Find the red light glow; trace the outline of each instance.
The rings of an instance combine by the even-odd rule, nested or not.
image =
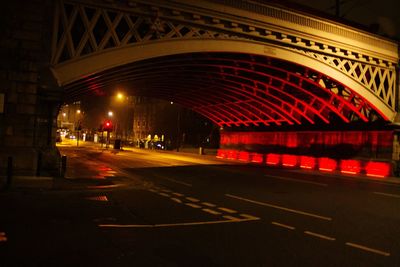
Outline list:
[[[236,160],[238,156],[238,151],[236,150],[230,150],[228,151],[227,152],[227,159]]]
[[[316,165],[316,159],[314,157],[306,156],[300,156],[300,168],[305,169],[314,169]]]
[[[252,159],[251,160],[252,162],[257,163],[263,163],[263,154],[257,153],[252,153],[251,156]]]
[[[342,173],[351,174],[356,174],[360,173],[361,169],[361,162],[358,160],[341,160],[340,165],[340,169]]]
[[[266,164],[269,165],[278,165],[280,161],[280,155],[278,154],[267,154],[266,157]]]
[[[288,167],[293,167],[297,166],[298,162],[298,157],[297,155],[283,154],[282,157],[282,165]]]
[[[241,161],[246,161],[246,162],[250,161],[250,153],[246,151],[240,151],[239,154],[239,158],[237,158]]]
[[[324,171],[332,172],[332,171],[336,170],[337,166],[337,164],[336,160],[329,158],[319,158],[319,170]]]
[[[222,158],[220,159],[226,158],[227,154],[226,156],[226,150],[220,149],[218,149],[217,152],[217,156],[215,157],[220,158]]]
[[[366,164],[365,169],[366,175],[372,177],[377,177],[381,178],[389,176],[391,172],[391,164],[387,162],[373,162],[371,161]]]

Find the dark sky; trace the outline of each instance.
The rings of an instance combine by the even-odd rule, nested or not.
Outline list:
[[[388,36],[400,40],[400,0],[341,0],[340,15],[344,18],[351,21],[368,26],[372,24],[379,24],[379,29],[378,33],[387,35]],[[336,0],[290,0],[293,2],[305,5],[331,14],[335,14],[335,6]]]

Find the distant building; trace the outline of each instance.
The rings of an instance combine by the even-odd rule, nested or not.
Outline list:
[[[142,97],[134,97],[133,102],[134,113],[133,126],[133,138],[135,142],[158,141],[163,141],[167,147],[171,149],[180,146],[192,146],[196,147],[205,145],[205,143],[211,144],[218,134],[218,130],[214,131],[216,128],[209,120],[194,112],[184,108],[172,102],[152,98]]]
[[[83,117],[83,113],[81,110],[81,103],[80,101],[76,101],[71,104],[67,104],[62,106],[57,117],[57,127],[60,128],[69,129],[70,131],[74,131],[77,126],[81,123]]]

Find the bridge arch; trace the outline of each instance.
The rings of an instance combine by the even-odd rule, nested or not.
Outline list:
[[[239,54],[260,57],[265,57],[265,61],[272,59],[304,67],[304,72],[311,70],[314,74],[321,77],[314,80],[314,85],[322,91],[329,91],[330,95],[326,100],[322,99],[318,101],[325,101],[342,102],[336,106],[330,108],[346,122],[352,120],[341,113],[349,111],[338,110],[342,106],[348,106],[349,110],[358,113],[358,119],[365,121],[370,121],[369,115],[373,112],[379,115],[383,120],[390,121],[394,120],[395,112],[375,94],[367,89],[360,83],[329,65],[289,48],[247,40],[217,39],[179,39],[154,41],[139,45],[126,46],[108,50],[64,62],[53,67],[53,71],[59,83],[67,88],[67,95],[69,90],[77,90],[76,88],[85,84],[89,87],[87,81],[92,80],[101,72],[104,76],[107,71],[120,68],[144,61],[155,60],[165,57],[181,57],[186,54],[203,53],[211,54],[216,53]],[[280,100],[275,96],[271,101],[271,95],[259,98],[262,92],[252,95],[245,92],[245,99],[262,102],[269,109],[256,112],[252,111],[250,117],[256,117],[259,112],[269,113],[278,111],[279,116],[292,117],[286,121],[290,124],[301,124],[299,116],[314,124],[313,119],[303,113],[311,112],[320,117],[321,109],[309,106],[300,99],[286,101]],[[241,120],[239,115],[231,113],[232,107],[225,106],[221,111],[219,117],[208,110],[212,105],[215,112],[217,102],[204,104],[196,106],[189,100],[189,96],[183,97],[176,94],[176,100],[178,104],[180,98],[182,103],[216,122],[221,125],[247,125],[251,120]],[[251,64],[245,67],[221,66],[224,70],[246,72],[246,77],[240,77],[246,83],[263,84],[256,79],[264,80],[263,73],[255,72],[252,68],[263,64],[259,62],[251,66],[252,62],[246,62]],[[321,78],[322,76],[332,80],[341,85],[348,92],[343,96],[339,96],[337,89],[327,88]],[[279,83],[286,84],[297,88],[301,91],[300,95],[309,94],[305,88],[301,89],[305,73],[301,73],[298,84],[292,84],[284,78],[279,78]],[[237,84],[223,85],[226,94],[232,95],[232,90],[236,90],[240,87],[247,87],[247,91],[252,90],[250,85]],[[196,67],[196,63],[185,62],[180,63],[186,66]],[[323,115],[322,121],[329,122],[328,115]],[[233,120],[227,119],[226,111],[232,116]],[[287,71],[286,76],[295,76],[291,71]],[[232,59],[233,64],[240,64],[238,60]],[[208,75],[203,73],[199,79],[201,80]],[[253,75],[258,77],[253,81],[249,77]],[[271,120],[280,125],[278,118]],[[325,103],[321,105],[332,106],[331,103]],[[217,67],[212,64],[208,64],[210,68]],[[281,102],[278,106],[274,105],[276,101]],[[289,110],[285,110],[285,105],[290,106]],[[272,81],[277,79],[267,75]],[[200,96],[197,96],[196,101],[200,101]],[[293,112],[301,115],[292,116]],[[226,72],[222,80],[227,78]],[[265,120],[261,120],[265,124],[269,124]],[[250,118],[245,113],[241,115]],[[163,86],[158,83],[155,87]],[[367,110],[362,114],[361,109]],[[199,77],[198,73],[192,77]],[[258,125],[259,120],[253,124]],[[290,97],[287,92],[285,97]],[[282,92],[278,93],[283,97]],[[131,80],[136,78],[131,76]],[[270,100],[266,100],[269,96]]]

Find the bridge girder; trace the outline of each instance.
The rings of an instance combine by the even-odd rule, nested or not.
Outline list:
[[[128,1],[128,7],[117,3],[105,4],[99,1],[59,1],[56,19],[52,61],[53,71],[59,82],[75,98],[74,91],[82,94],[82,85],[93,89],[90,83],[96,83],[99,91],[125,80],[126,84],[147,87],[147,92],[140,93],[160,97],[165,90],[165,97],[176,97],[175,101],[196,110],[220,125],[277,124],[301,124],[303,120],[315,124],[315,116],[327,124],[333,115],[346,122],[354,120],[372,121],[375,114],[388,121],[393,121],[396,114],[396,62],[398,56],[393,43],[337,25],[333,28],[332,23],[283,10],[273,13],[274,7],[263,5],[264,14],[249,13],[250,4],[239,9],[220,5],[226,1],[175,1]],[[199,72],[196,68],[207,67],[197,62],[190,65],[182,56],[197,53],[219,60],[211,54],[223,51],[231,55],[246,54],[250,59],[245,68],[236,67],[240,63],[234,55],[225,66],[210,62],[206,70]],[[182,65],[168,65],[175,75],[171,80],[183,79],[185,89],[178,94],[173,84],[157,79],[157,75],[167,77],[146,59],[165,64],[165,60],[157,58],[175,55]],[[282,70],[286,77],[273,77],[254,71],[261,63],[270,60],[293,66],[302,66],[300,75]],[[190,81],[186,76],[176,75],[180,67],[187,71],[197,73],[188,75],[194,80],[211,79],[213,84],[196,97],[187,93],[197,87],[188,88]],[[318,98],[318,94],[313,94],[315,103],[304,103],[310,94],[301,83],[315,77],[307,77],[310,72],[319,79],[312,81],[319,94],[327,93],[328,98]],[[227,98],[235,90],[242,94],[237,100],[226,103],[214,93],[210,98],[204,92],[212,92],[211,88],[221,88]],[[297,89],[297,99],[280,88],[292,86]],[[152,66],[149,71],[137,70],[143,60]],[[111,70],[123,70],[124,75],[110,76],[105,73]],[[273,86],[262,83],[266,76],[280,86]],[[313,35],[301,24],[304,19],[310,20],[308,28],[314,30]],[[297,75],[300,82],[292,84],[284,80]],[[325,81],[332,81],[341,88],[327,88]],[[380,48],[372,51],[370,45],[380,41]],[[129,71],[125,65],[141,74],[129,75]],[[246,75],[228,75],[229,71],[246,73]],[[239,101],[242,101],[242,114],[237,113]],[[318,33],[317,26],[326,30],[329,34]],[[256,105],[259,113],[250,110],[249,105]],[[220,12],[222,6],[230,13]],[[258,57],[258,62],[251,61],[254,56]],[[320,110],[312,105],[323,106]],[[353,41],[345,44],[346,38]],[[339,32],[342,38],[336,39]]]

